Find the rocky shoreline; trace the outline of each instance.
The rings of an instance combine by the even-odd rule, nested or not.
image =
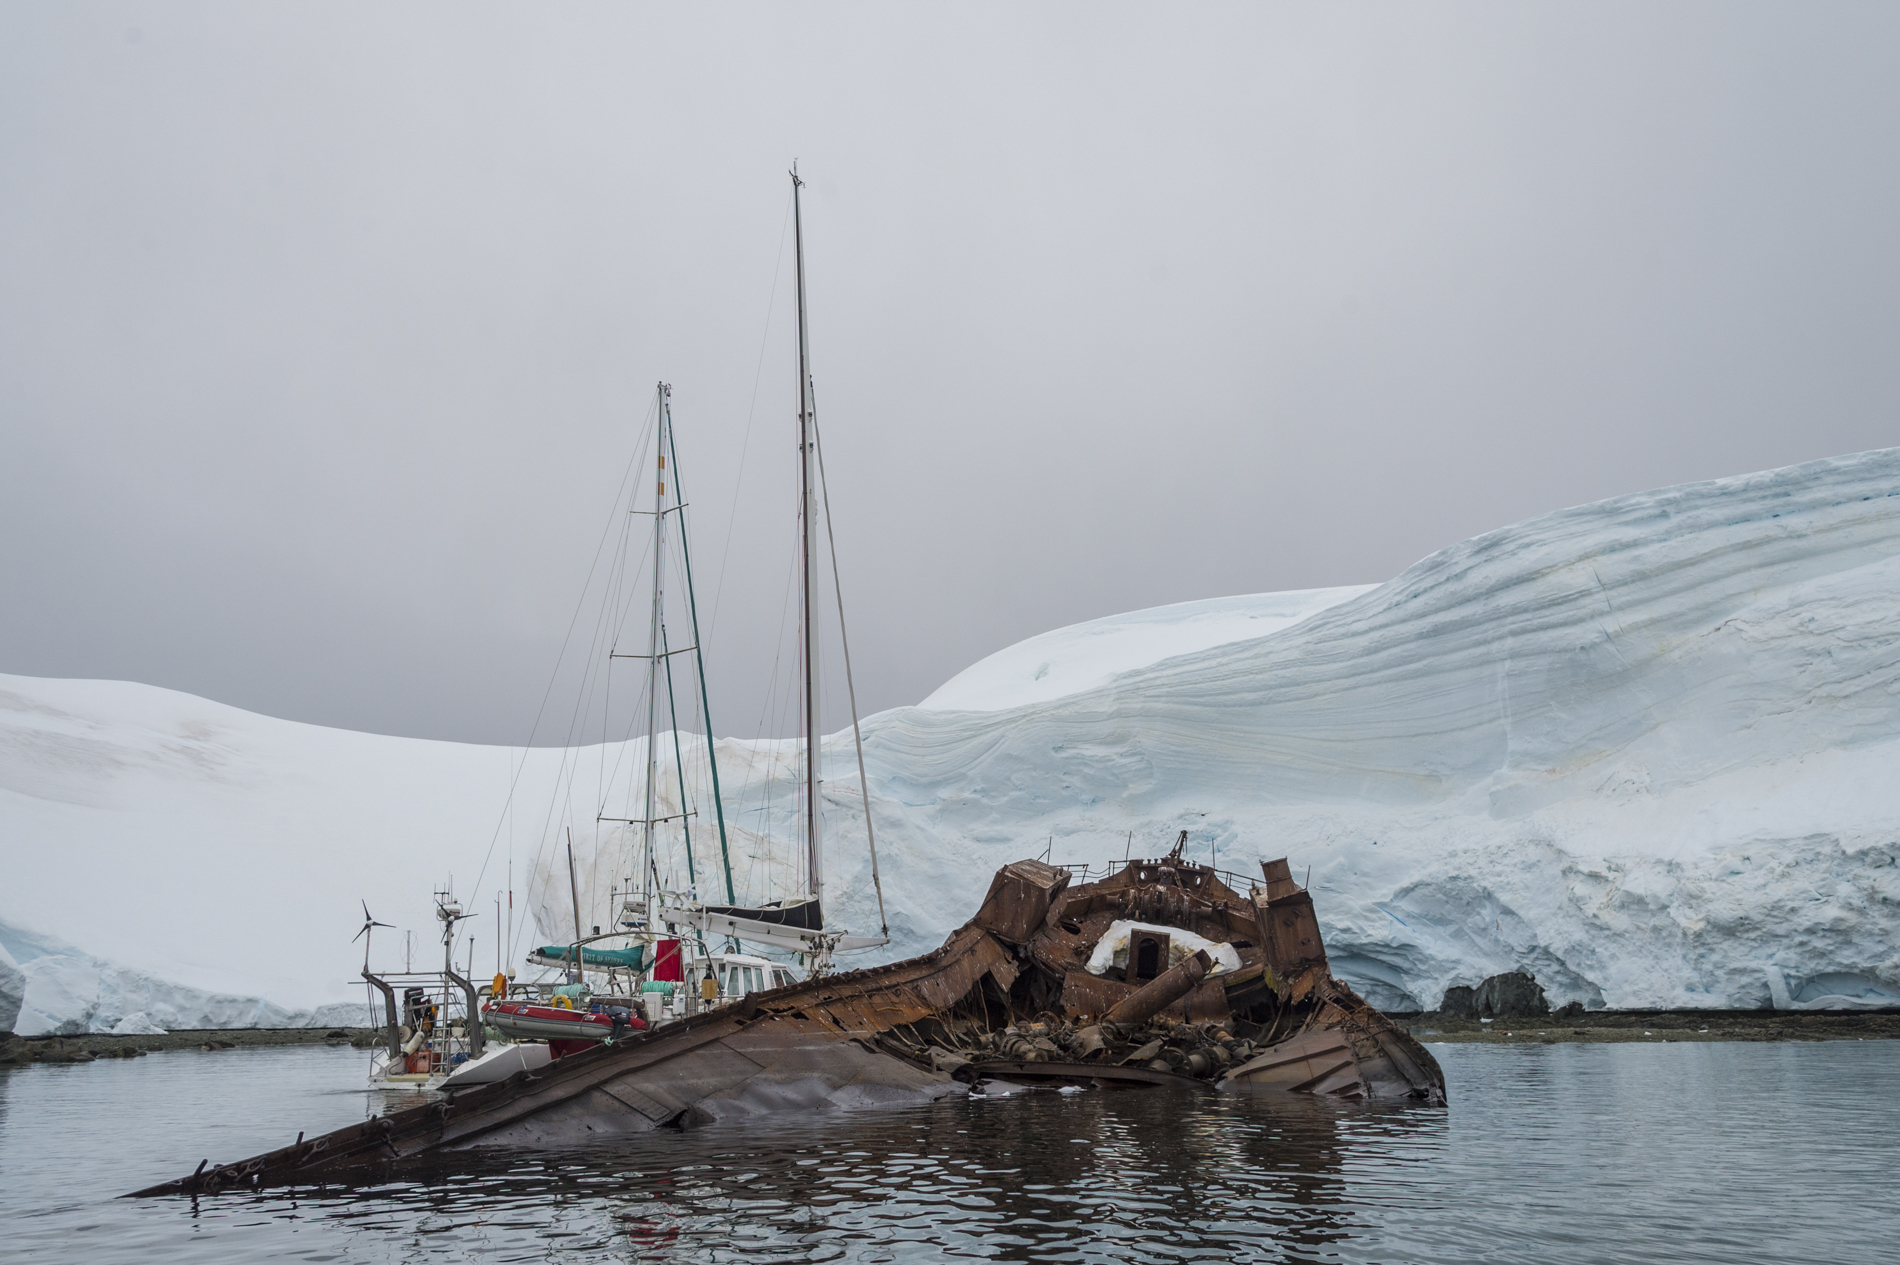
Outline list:
[[[1900,1038],[1900,1010],[1795,1012],[1758,1010],[1602,1010],[1496,1018],[1487,1020],[1428,1013],[1390,1016],[1422,1043],[1552,1043],[1870,1040]]]
[[[316,1044],[369,1048],[379,1039],[379,1029],[347,1027],[331,1028],[180,1030],[166,1033],[133,1035],[91,1034],[23,1038],[9,1033],[0,1037],[0,1067],[42,1063],[80,1063],[106,1058],[131,1058],[162,1051],[181,1050],[217,1051]]]

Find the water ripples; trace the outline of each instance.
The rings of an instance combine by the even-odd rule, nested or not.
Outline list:
[[[362,1115],[359,1061],[336,1051],[157,1056],[131,1064],[29,1069],[0,1079],[0,1214],[11,1224],[8,1247],[50,1259],[400,1260],[793,1262],[1016,1261],[1680,1261],[1884,1260],[1900,1224],[1887,1190],[1893,1138],[1900,1130],[1900,1042],[1815,1045],[1436,1047],[1453,1089],[1448,1110],[1147,1090],[957,1099],[910,1111],[790,1116],[563,1153],[471,1153],[374,1189],[269,1191],[196,1200],[124,1201],[106,1197],[190,1167],[213,1140],[219,1160],[278,1143],[288,1127],[334,1127]],[[272,1135],[234,1146],[233,1120]]]

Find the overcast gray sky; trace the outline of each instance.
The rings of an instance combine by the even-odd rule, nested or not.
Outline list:
[[[806,175],[814,357],[862,701],[868,711],[916,701],[968,663],[1025,635],[1118,611],[1236,592],[1380,581],[1444,544],[1533,514],[1619,493],[1900,443],[1900,9],[1890,4],[695,6],[610,4],[14,3],[0,8],[0,671],[148,681],[286,718],[407,735],[520,742],[534,719],[657,379],[672,381],[702,596],[719,595],[708,647],[716,728],[753,734],[781,646],[794,478],[786,165]]]

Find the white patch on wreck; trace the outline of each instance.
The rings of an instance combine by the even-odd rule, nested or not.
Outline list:
[[[1095,975],[1102,975],[1111,969],[1123,969],[1127,965],[1131,935],[1137,931],[1159,932],[1169,936],[1169,961],[1160,970],[1169,969],[1199,951],[1206,951],[1213,963],[1206,978],[1240,970],[1240,957],[1231,944],[1212,941],[1183,928],[1128,920],[1118,920],[1111,923],[1091,953],[1085,969]]]

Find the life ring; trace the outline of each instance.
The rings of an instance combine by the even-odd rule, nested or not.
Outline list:
[[[575,1008],[573,1000],[565,995],[558,995],[552,999],[552,1005],[556,1008],[567,1009],[571,1010]]]
[[[499,973],[494,977],[491,986],[491,996],[500,999],[505,999],[509,991],[509,980],[505,974]]]

